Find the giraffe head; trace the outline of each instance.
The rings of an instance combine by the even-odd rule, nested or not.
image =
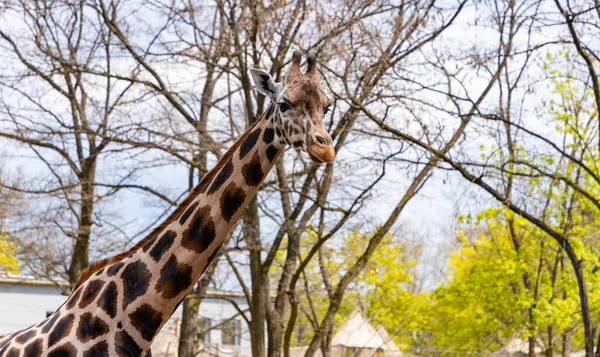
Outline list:
[[[331,137],[323,125],[323,119],[329,110],[331,100],[321,87],[320,79],[317,67],[316,56],[307,56],[307,70],[303,74],[300,68],[301,55],[297,50],[293,55],[291,66],[283,82],[277,84],[270,74],[262,70],[256,69],[250,69],[250,73],[258,92],[268,97],[276,103],[277,113],[276,118],[280,136],[285,142],[300,150],[306,151],[314,162],[321,163],[328,163],[334,160],[335,154]]]

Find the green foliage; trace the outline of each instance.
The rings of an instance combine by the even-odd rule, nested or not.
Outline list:
[[[411,290],[413,261],[407,258],[406,247],[393,236],[386,237],[362,273],[350,287],[336,318],[341,323],[357,304],[371,319],[373,324],[382,324],[403,350],[423,355],[444,354],[455,356],[483,355],[498,350],[512,338],[540,340],[556,354],[560,351],[563,334],[571,334],[571,351],[584,348],[579,289],[571,263],[558,242],[529,221],[502,207],[493,206],[479,212],[460,215],[458,219],[464,230],[458,232],[459,245],[447,261],[449,275],[447,281],[429,293]],[[506,170],[503,174],[512,179],[513,198],[555,231],[564,235],[574,249],[583,269],[594,326],[600,324],[600,271],[599,209],[590,197],[600,198],[600,185],[594,176],[600,177],[597,119],[597,111],[590,88],[577,81],[572,69],[555,66],[554,61],[571,62],[572,53],[563,52],[548,56],[544,67],[553,79],[555,98],[550,101],[547,127],[553,128],[564,144],[563,150],[570,155],[557,156],[534,150],[527,143],[517,142],[511,150],[487,144],[479,147],[481,157],[491,164]],[[323,281],[324,276],[334,286],[365,249],[369,236],[353,230],[322,249],[320,259],[314,258],[304,276],[304,290],[300,298],[303,313],[301,317],[307,323],[321,318],[326,310],[328,298]],[[302,240],[312,246],[317,237],[310,234]],[[310,334],[308,330],[297,342],[306,343]]]
[[[477,214],[478,226],[469,233],[459,232],[461,247],[449,258],[449,268],[452,275],[450,281],[434,290],[433,303],[430,310],[432,325],[423,327],[431,337],[431,343],[440,349],[458,356],[463,351],[486,353],[497,350],[513,336],[525,339],[532,336],[544,339],[550,327],[555,337],[576,325],[578,320],[579,299],[576,281],[566,261],[563,250],[552,240],[524,219],[504,209],[493,207]],[[588,277],[592,281],[600,282],[590,273]]]
[[[472,216],[461,216],[463,222],[470,221],[469,230],[458,232],[460,247],[451,253],[447,263],[450,274],[448,281],[431,292],[422,292],[411,290],[413,261],[407,258],[407,247],[392,235],[386,237],[360,275],[350,286],[336,318],[340,324],[356,306],[360,306],[374,325],[383,325],[402,350],[415,353],[442,352],[456,356],[488,353],[498,350],[512,337],[522,338],[537,337],[548,343],[549,331],[555,336],[552,342],[557,351],[560,344],[559,338],[565,331],[574,330],[573,349],[581,348],[583,342],[580,321],[578,287],[562,248],[545,234],[526,220],[501,207],[491,207]],[[370,235],[351,231],[322,248],[320,259],[315,257],[305,272],[299,293],[300,311],[298,325],[302,327],[294,336],[294,344],[305,345],[310,341],[315,322],[323,317],[328,306],[328,298],[323,281],[323,270],[331,286],[336,284],[366,248]],[[585,275],[589,284],[591,309],[600,310],[600,295],[595,287],[600,285],[600,281],[589,266]],[[317,237],[313,232],[302,239],[304,247],[303,259]],[[585,245],[579,245],[580,253],[593,261],[593,250]]]
[[[428,324],[428,316],[421,311],[429,305],[430,293],[412,292],[409,288],[412,278],[408,272],[415,262],[406,257],[407,246],[399,242],[397,237],[388,234],[384,239],[379,247],[374,253],[366,268],[353,285],[351,292],[345,298],[341,309],[342,319],[358,304],[370,318],[373,325],[383,325],[401,349],[408,349],[413,343],[413,338],[410,332]],[[354,231],[345,237],[349,249],[345,252],[347,260],[352,261],[364,248],[366,237]]]
[[[411,277],[408,271],[415,263],[406,258],[404,246],[398,242],[398,238],[389,234],[383,240],[361,273],[350,285],[336,316],[337,324],[341,323],[357,305],[371,318],[374,325],[382,324],[398,343],[408,347],[411,339],[410,332],[404,335],[405,331],[411,331],[426,323],[423,319],[428,317],[419,313],[421,306],[427,305],[428,294],[413,294],[407,287],[411,282]],[[302,276],[302,281],[298,283],[300,310],[297,325],[297,332],[294,336],[294,344],[305,345],[310,341],[315,322],[321,320],[330,306],[324,278],[329,286],[334,288],[366,249],[371,235],[353,230],[334,239],[323,246],[318,256],[314,257]],[[315,232],[309,230],[308,234],[302,238],[302,259],[306,258],[309,248],[313,246],[317,237]],[[282,264],[284,257],[282,252],[276,259]]]
[[[19,267],[19,261],[16,257],[17,252],[17,248],[16,243],[11,241],[7,238],[5,234],[0,233],[0,272],[14,274],[18,274],[20,270]]]
[[[471,355],[474,351],[483,354],[497,350],[512,337],[525,338],[534,337],[553,347],[555,352],[560,350],[561,334],[573,332],[571,349],[575,350],[583,348],[579,291],[572,267],[562,247],[544,232],[523,218],[501,207],[491,207],[476,214],[463,214],[457,218],[468,230],[459,232],[460,248],[452,253],[448,263],[451,274],[448,281],[433,292],[431,305],[426,313],[431,314],[430,325],[421,327],[423,335],[428,337],[435,350],[456,355]],[[537,206],[534,213],[554,230],[563,234],[573,247],[583,267],[591,312],[600,311],[600,274],[595,272],[600,263],[598,257],[600,246],[597,234],[600,228],[598,209],[588,197],[600,197],[600,187],[592,175],[598,176],[597,126],[591,124],[596,120],[597,110],[589,87],[583,87],[575,79],[572,68],[558,68],[552,63],[556,60],[570,61],[570,53],[560,53],[556,56],[548,55],[545,67],[553,79],[555,99],[550,102],[549,123],[563,139],[566,152],[577,158],[591,171],[585,171],[579,164],[565,156],[557,157],[542,154],[523,145],[515,145],[512,152],[492,146],[480,147],[481,155],[492,164],[505,167],[507,176],[513,174],[514,183],[530,205]],[[598,318],[595,314],[593,325],[597,326]]]

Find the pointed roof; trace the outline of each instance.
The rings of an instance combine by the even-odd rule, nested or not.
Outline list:
[[[383,327],[375,328],[369,323],[368,319],[361,309],[357,307],[342,324],[332,339],[331,347],[338,346],[360,348],[382,349],[388,351],[400,351]]]
[[[376,329],[376,330],[383,339],[385,343],[382,349],[388,351],[396,352],[400,352],[400,350],[389,335],[387,331],[384,327],[380,325]]]

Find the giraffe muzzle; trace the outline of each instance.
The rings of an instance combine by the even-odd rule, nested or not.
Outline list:
[[[329,163],[333,161],[335,157],[335,151],[332,145],[322,145],[314,144],[307,147],[307,151],[309,155],[314,162],[321,163]]]

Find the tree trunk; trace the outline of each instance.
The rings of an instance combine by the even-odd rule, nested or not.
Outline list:
[[[554,357],[554,339],[553,330],[552,326],[549,326],[548,329],[548,347],[546,350],[546,356],[549,357]]]
[[[596,348],[595,357],[600,357],[600,336],[599,334],[598,340],[598,344]]]
[[[295,223],[290,223],[290,227],[288,230],[288,243],[286,259],[279,283],[275,306],[269,326],[269,346],[268,357],[281,357],[282,353],[282,345],[284,333],[284,318],[286,311],[286,307],[288,300],[288,295],[290,292],[290,283],[291,279],[294,274],[300,254],[300,237],[299,230]]]
[[[216,262],[216,258],[215,261],[209,263],[196,288],[184,300],[182,306],[182,317],[178,349],[178,357],[193,357],[197,354],[197,350],[199,339],[198,314],[202,298],[205,295],[215,270]],[[196,128],[198,135],[198,143],[203,143],[205,136],[206,126],[209,106],[207,102],[210,98],[214,85],[212,79],[212,72],[209,70],[202,97],[202,101],[201,116]],[[194,163],[198,168],[198,183],[203,178],[207,171],[207,152],[202,150],[195,155]],[[193,181],[195,169],[192,165],[190,172],[189,192],[193,189],[194,185]]]
[[[252,283],[251,310],[250,333],[251,337],[252,357],[265,357],[265,334],[266,304],[269,303],[268,298],[268,288],[264,285],[268,283],[268,277],[263,276],[261,255],[262,247],[260,239],[260,226],[257,200],[255,196],[250,202],[244,213],[243,228],[243,234],[249,249],[250,259],[250,268]]]
[[[81,179],[81,204],[79,218],[80,221],[77,235],[68,272],[69,284],[74,285],[84,269],[88,267],[89,263],[89,244],[93,220],[95,184],[95,167],[96,163],[92,162],[87,170],[84,170]]]
[[[536,337],[532,336],[528,338],[528,357],[535,357],[535,338]]]
[[[217,259],[215,259],[206,269],[202,277],[197,286],[192,293],[185,297],[182,307],[182,317],[179,340],[178,353],[178,357],[195,357],[199,352],[198,348],[200,341],[200,333],[202,332],[199,327],[198,315],[202,300],[206,294],[211,280],[216,270]]]
[[[255,195],[250,201],[243,214],[243,220],[242,224],[243,236],[249,250],[251,280],[251,298],[249,303],[251,313],[250,330],[252,357],[262,357],[266,356],[265,342],[265,327],[267,310],[267,304],[271,303],[269,300],[268,272],[263,273],[261,251],[262,253],[262,243],[260,237],[260,221],[257,198]],[[247,74],[247,64],[240,54],[238,57],[239,66],[242,74],[241,79],[245,105],[245,109],[248,127],[254,124],[258,119],[262,113],[262,103],[264,103],[262,96],[257,96],[257,108],[255,114],[252,99],[252,88],[250,80]]]
[[[571,342],[573,330],[572,326],[566,330],[562,335],[562,357],[570,357],[571,353]]]
[[[583,271],[583,260],[578,258],[573,248],[568,240],[564,239],[563,245],[569,259],[574,270],[578,284],[580,301],[581,311],[583,321],[585,345],[586,357],[593,357],[594,353],[593,351],[594,347],[594,332],[592,326],[586,283]]]
[[[201,299],[201,295],[196,293],[199,288],[195,288],[193,293],[186,297],[183,302],[183,307],[179,341],[178,350],[178,357],[191,357],[195,356],[196,352],[197,337],[198,333],[197,329],[198,325],[197,323],[198,315]]]

